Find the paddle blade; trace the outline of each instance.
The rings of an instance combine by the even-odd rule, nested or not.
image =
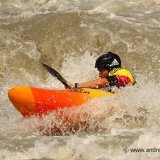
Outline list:
[[[66,80],[61,76],[59,72],[58,72],[54,69],[46,64],[42,63],[43,67],[48,71],[49,71],[49,73],[53,74],[51,75],[57,78],[61,83],[65,85],[65,87],[69,88],[69,85],[68,85]]]

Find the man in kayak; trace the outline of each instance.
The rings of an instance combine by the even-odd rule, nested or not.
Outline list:
[[[79,83],[75,83],[74,85],[70,83],[67,84],[71,87],[69,88],[95,88],[97,89],[110,88],[113,86],[120,87],[124,87],[129,85],[133,85],[135,82],[134,78],[130,72],[126,69],[123,69],[121,66],[121,61],[120,57],[116,54],[112,52],[108,52],[108,53],[102,55],[97,59],[95,64],[95,68],[97,68],[99,72],[99,78],[95,80],[87,81],[89,82]]]

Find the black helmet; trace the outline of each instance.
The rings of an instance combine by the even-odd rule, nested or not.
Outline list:
[[[95,64],[95,68],[102,69],[106,69],[110,71],[114,68],[122,67],[121,66],[121,61],[120,57],[116,54],[112,52],[108,52],[108,53],[102,55],[97,59]]]

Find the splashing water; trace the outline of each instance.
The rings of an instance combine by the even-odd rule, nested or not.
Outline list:
[[[73,160],[82,159],[116,159],[120,160],[125,159],[159,159],[159,152],[155,149],[160,149],[159,139],[160,125],[160,109],[159,111],[160,102],[159,98],[160,94],[160,56],[159,52],[160,36],[160,29],[159,8],[160,4],[158,0],[151,1],[147,0],[131,1],[125,2],[121,0],[116,1],[112,0],[105,1],[85,0],[81,1],[77,0],[31,0],[20,1],[18,0],[8,0],[0,2],[0,53],[1,57],[0,76],[0,104],[1,108],[0,113],[0,159],[69,159]],[[51,65],[56,69],[69,81],[73,83],[77,82],[81,83],[98,77],[98,73],[94,66],[96,58],[105,51],[111,51],[111,50],[119,54],[122,59],[122,65],[133,73],[137,82],[136,86],[116,90],[116,97],[106,97],[92,100],[87,103],[69,110],[65,109],[58,112],[54,112],[42,118],[34,117],[25,120],[16,109],[10,103],[7,96],[7,90],[14,86],[20,85],[35,86],[44,88],[63,89],[63,85],[43,69],[41,62],[47,63]],[[131,149],[143,149],[137,153]],[[149,153],[146,149],[152,149]]]

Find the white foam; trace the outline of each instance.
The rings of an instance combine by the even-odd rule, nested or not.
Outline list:
[[[127,13],[129,11],[125,9],[127,8],[134,13],[135,13],[140,10],[142,13],[143,9],[146,13],[146,9],[148,13],[153,11],[157,9],[158,10],[159,1],[157,0],[151,1],[153,2],[144,0],[134,1],[132,0],[128,2],[127,3],[122,0],[117,1],[111,0],[106,1],[102,0],[97,1],[95,0],[63,0],[59,1],[55,0],[30,0],[26,1],[16,0],[8,0],[5,2],[0,2],[2,3],[0,5],[1,9],[7,8],[5,9],[9,9],[10,12],[20,12],[23,14],[20,16],[31,16],[35,14],[43,14],[56,11],[67,11],[71,12],[76,11],[86,11],[89,13],[106,13],[108,14],[113,13],[117,13],[120,11],[126,10]]]
[[[40,53],[38,51],[35,43],[30,41],[26,41],[25,43],[24,41],[24,47],[23,45],[24,49],[24,52],[23,53],[27,55],[32,59],[36,60],[40,58]]]
[[[69,55],[65,58],[63,62],[61,71],[67,79],[71,81],[72,83],[79,82],[79,83],[82,82],[94,79],[97,77],[98,79],[98,72],[96,68],[94,67],[95,65],[96,55],[94,54],[90,55],[92,54],[88,51],[87,50],[84,54],[77,56],[79,55],[75,55],[74,57],[74,54]]]

